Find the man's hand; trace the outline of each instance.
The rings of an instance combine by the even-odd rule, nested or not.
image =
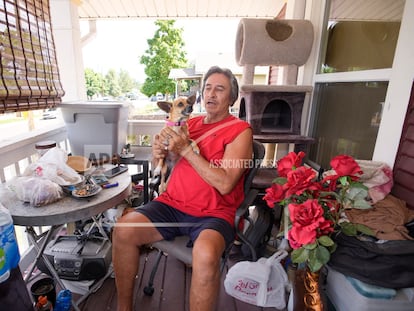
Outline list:
[[[157,159],[164,158],[165,158],[168,152],[169,151],[165,149],[166,145],[162,143],[162,139],[161,139],[160,135],[156,134],[154,137],[153,145],[152,146],[152,150],[153,158]]]
[[[160,140],[164,145],[166,150],[170,151],[177,155],[182,155],[189,150],[190,146],[190,140],[187,133],[187,129],[183,126],[178,129],[178,133],[174,131],[172,127],[167,127],[162,130],[160,134]]]

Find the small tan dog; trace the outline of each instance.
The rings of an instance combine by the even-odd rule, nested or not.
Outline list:
[[[166,126],[171,126],[176,133],[181,127],[185,125],[191,114],[193,110],[193,106],[196,101],[196,94],[186,97],[182,96],[177,98],[172,102],[165,101],[161,101],[157,102],[158,107],[169,114],[166,121]],[[166,178],[168,170],[168,167],[166,159],[159,159],[158,163],[153,173],[153,180],[158,181],[158,178],[160,178],[160,184],[158,190],[158,194],[160,194],[166,190],[167,182]],[[194,152],[199,153],[199,150],[195,142],[192,141],[191,144]],[[151,183],[157,183],[152,181]]]

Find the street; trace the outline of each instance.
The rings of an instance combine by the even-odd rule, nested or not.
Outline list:
[[[7,140],[16,136],[29,132],[29,120],[21,118],[23,120],[18,120],[14,122],[4,123],[0,123],[0,143],[4,143]],[[34,125],[34,129],[39,129],[63,123],[60,113],[56,119],[50,119],[44,120],[39,117],[33,117]]]

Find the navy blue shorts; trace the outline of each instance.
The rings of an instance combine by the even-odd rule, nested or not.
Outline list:
[[[227,247],[234,241],[235,235],[234,229],[232,227],[228,222],[223,219],[214,217],[196,217],[189,215],[158,201],[152,201],[136,209],[137,212],[141,213],[150,219],[154,224],[165,240],[172,240],[175,236],[188,235],[193,243],[194,242],[202,230],[211,229],[218,231],[224,238]]]

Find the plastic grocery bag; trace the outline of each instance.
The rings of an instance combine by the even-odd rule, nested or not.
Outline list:
[[[228,294],[242,301],[262,307],[274,307],[278,309],[282,309],[286,307],[286,294],[289,284],[286,272],[280,262],[288,253],[284,250],[279,250],[270,257],[266,258],[262,257],[257,262],[243,261],[237,263],[229,269],[224,282],[225,289]]]
[[[62,198],[63,194],[62,188],[57,184],[47,179],[37,177],[27,176],[20,176],[22,177],[17,177],[11,180],[8,184],[9,189],[15,192],[19,200],[25,202],[29,202],[33,206],[41,206],[49,204],[57,201]]]
[[[44,178],[54,182],[62,186],[76,184],[82,181],[82,178],[74,169],[67,165],[68,156],[64,150],[57,147],[54,147],[49,150],[36,162],[29,165],[26,169],[22,175],[25,176],[32,176]]]

